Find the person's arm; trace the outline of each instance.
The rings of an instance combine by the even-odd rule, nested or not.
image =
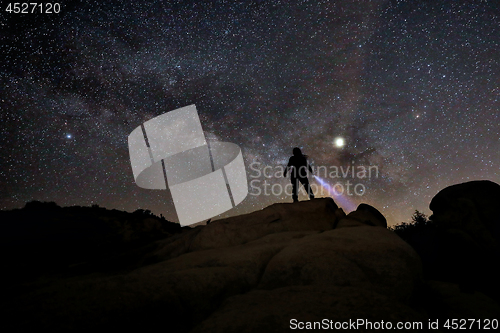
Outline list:
[[[312,174],[313,174],[313,170],[310,164],[308,162],[308,167],[311,173]]]

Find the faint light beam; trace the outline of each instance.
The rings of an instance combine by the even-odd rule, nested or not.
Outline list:
[[[354,211],[356,209],[356,205],[353,203],[346,197],[341,193],[339,193],[332,188],[326,181],[319,177],[315,175],[313,177],[318,181],[323,188],[327,190],[330,195],[339,203],[346,212]]]

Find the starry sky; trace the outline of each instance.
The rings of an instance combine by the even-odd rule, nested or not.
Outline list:
[[[430,216],[428,205],[433,196],[446,186],[480,178],[500,182],[500,3],[495,0],[482,0],[263,1],[62,1],[60,14],[9,14],[3,1],[0,16],[0,209],[22,208],[29,200],[54,201],[61,206],[92,205],[127,211],[146,209],[175,221],[176,216],[167,191],[144,190],[135,185],[126,140],[131,131],[145,121],[179,107],[195,104],[208,139],[237,143],[241,147],[249,179],[263,191],[264,182],[283,187],[290,181],[275,174],[257,177],[257,169],[280,170],[288,161],[294,147],[301,147],[313,166],[344,167],[377,166],[379,175],[369,178],[322,178],[330,184],[362,184],[359,191],[335,200],[344,208],[364,202],[377,207],[393,224],[408,220],[416,208]],[[221,217],[251,212],[278,202],[292,202],[291,197],[279,191],[266,196],[249,186],[250,193],[241,204]]]

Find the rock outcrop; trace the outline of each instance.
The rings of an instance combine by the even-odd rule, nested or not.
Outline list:
[[[292,204],[276,204],[257,212],[213,222],[206,226],[200,226],[157,242],[156,249],[149,254],[145,261],[149,264],[129,272],[110,276],[89,276],[77,279],[69,279],[37,290],[38,302],[29,305],[33,310],[32,315],[14,326],[23,330],[48,328],[64,330],[69,329],[86,330],[105,327],[116,329],[144,328],[164,325],[178,332],[235,332],[288,331],[293,317],[299,321],[320,321],[326,318],[335,321],[363,318],[369,320],[425,320],[425,313],[413,307],[415,293],[421,281],[421,260],[408,244],[386,228],[385,218],[375,208],[363,204],[355,211],[346,216],[330,197]],[[29,297],[17,301],[5,311],[12,313],[32,302]]]
[[[500,200],[500,185],[493,182],[484,180],[485,181],[472,181],[447,187],[439,192],[431,201],[430,208],[433,212],[431,218],[437,227],[435,232],[419,242],[432,244],[432,253],[424,259],[430,278],[458,283],[463,291],[471,292],[478,290],[500,300],[500,290],[498,283],[500,276],[497,265],[500,260],[500,215],[497,205]]]
[[[385,217],[371,205],[362,204],[347,216],[330,197],[291,204],[276,204],[256,212],[213,222],[175,234],[152,245],[135,269],[108,274],[98,273],[54,279],[46,278],[30,284],[16,286],[15,291],[2,302],[1,310],[7,319],[3,324],[9,332],[42,330],[61,331],[120,330],[190,332],[287,332],[296,325],[310,323],[335,324],[361,319],[367,322],[421,322],[425,330],[429,317],[435,313],[453,314],[460,318],[476,312],[465,309],[467,302],[486,308],[485,316],[500,314],[500,310],[494,301],[482,294],[462,295],[455,283],[423,282],[421,260],[412,247],[387,228]],[[369,326],[359,326],[356,331],[370,331]]]
[[[432,219],[444,227],[444,228],[461,230],[475,242],[491,249],[498,247],[500,239],[500,214],[497,205],[500,199],[500,185],[490,181],[485,180],[481,181],[473,181],[450,186],[440,191],[432,200],[429,206],[433,213]]]

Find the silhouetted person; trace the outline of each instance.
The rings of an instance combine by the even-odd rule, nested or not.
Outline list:
[[[310,165],[308,165],[307,159],[307,155],[303,155],[299,147],[295,147],[293,150],[293,156],[290,157],[288,164],[284,172],[284,177],[286,177],[288,169],[290,172],[290,177],[292,184],[292,194],[293,202],[298,202],[298,196],[299,180],[304,187],[309,196],[310,200],[314,198],[312,190],[311,190],[307,176],[307,169],[309,169],[312,174],[313,171]]]

